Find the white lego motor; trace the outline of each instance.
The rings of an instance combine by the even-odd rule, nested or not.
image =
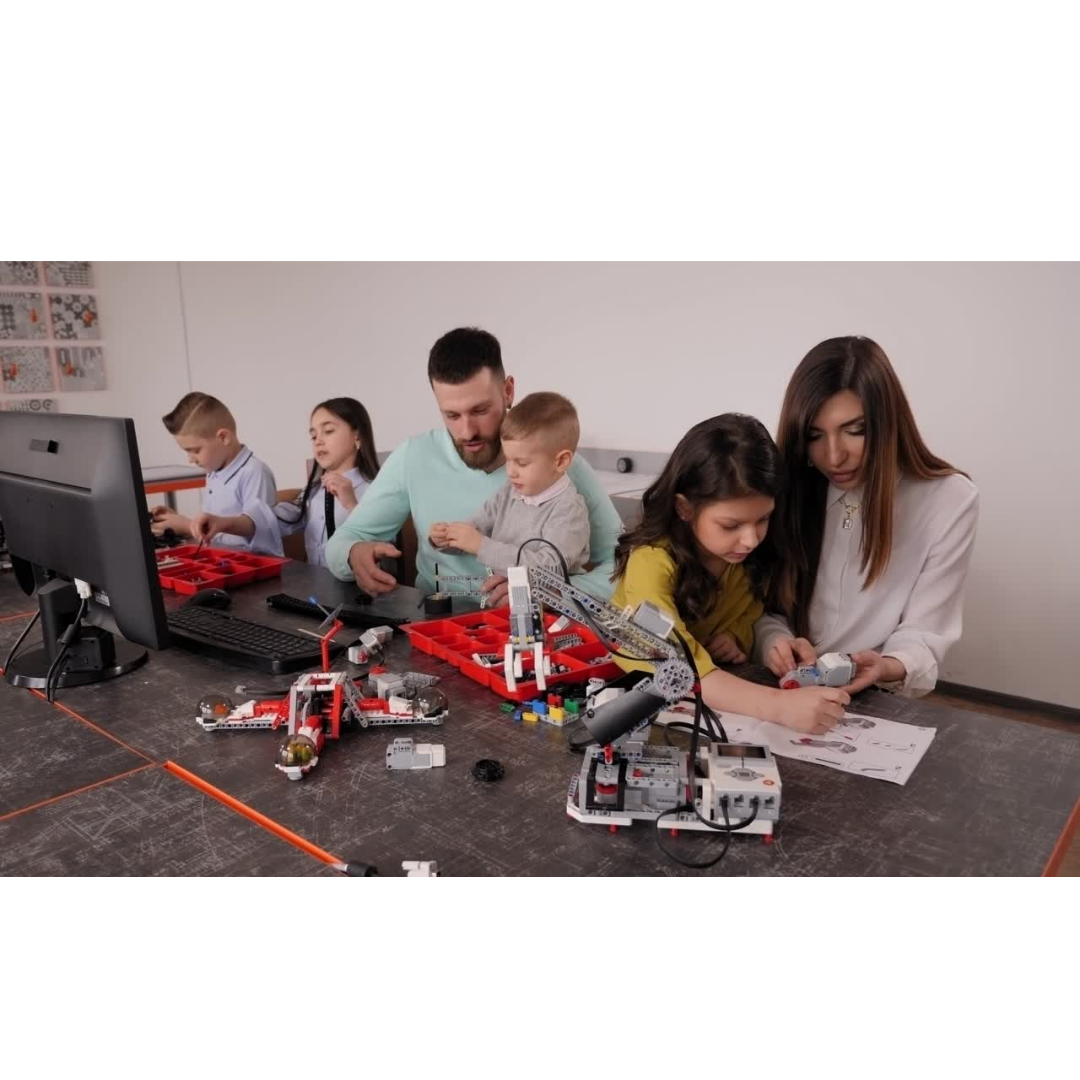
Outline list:
[[[551,674],[550,656],[545,652],[543,624],[539,605],[531,595],[527,566],[508,567],[508,592],[510,615],[510,626],[508,639],[504,647],[504,678],[508,688],[512,691],[516,690],[518,681],[524,678],[523,658],[527,655],[533,659],[533,673],[538,691],[546,691],[547,676]]]
[[[850,655],[845,653],[827,653],[820,657],[816,665],[805,665],[787,673],[780,679],[780,687],[785,690],[813,686],[844,687],[854,680],[856,666]]]
[[[347,657],[350,662],[359,665],[381,660],[385,643],[392,637],[393,629],[388,626],[380,626],[366,630],[360,637],[359,641],[348,649]]]

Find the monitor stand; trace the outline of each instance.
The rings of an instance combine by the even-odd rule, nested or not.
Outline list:
[[[54,677],[53,684],[56,689],[86,685],[118,677],[138,668],[148,661],[148,651],[144,648],[133,644],[98,627],[86,625],[80,622],[79,630],[72,642],[58,675]],[[42,644],[19,652],[4,673],[5,680],[16,686],[41,690],[45,689],[48,672],[60,649],[59,638],[75,620],[79,605],[78,595],[73,584],[54,579],[38,589]]]

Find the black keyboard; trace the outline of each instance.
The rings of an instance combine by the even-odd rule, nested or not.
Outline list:
[[[271,627],[210,608],[186,606],[168,614],[167,619],[173,644],[199,654],[272,674],[281,674],[321,667],[321,646],[318,639],[307,635]],[[331,656],[339,655],[347,647],[343,644],[331,643]]]
[[[338,616],[346,625],[365,629],[384,625],[396,628],[411,621],[407,618],[388,615],[381,615],[356,606],[345,604]],[[266,604],[280,610],[323,620],[327,617],[327,611],[332,611],[333,607],[328,604],[325,611],[316,604],[287,594],[279,593],[266,597]]]

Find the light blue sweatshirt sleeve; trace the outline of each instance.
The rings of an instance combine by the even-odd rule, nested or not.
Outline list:
[[[614,554],[617,541],[624,528],[610,497],[604,490],[593,469],[580,455],[576,454],[568,471],[579,494],[583,497],[588,508],[590,525],[590,561],[595,564],[593,570],[574,577],[575,584],[600,599],[608,600],[614,590],[614,584],[610,579],[614,571]]]

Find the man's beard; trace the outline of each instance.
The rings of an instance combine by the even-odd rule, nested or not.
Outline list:
[[[471,469],[485,469],[493,463],[502,452],[501,439],[497,436],[491,440],[485,440],[485,444],[480,450],[474,451],[465,450],[465,445],[454,440],[454,446],[463,462]]]

